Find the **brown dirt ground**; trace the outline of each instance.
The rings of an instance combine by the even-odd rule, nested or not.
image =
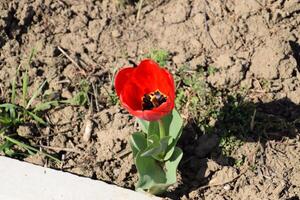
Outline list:
[[[16,69],[23,62],[33,46],[38,50],[29,73],[32,78],[30,82],[32,88],[36,88],[43,80],[48,79],[47,93],[56,92],[62,98],[70,98],[76,91],[76,87],[82,77],[90,81],[98,92],[96,108],[88,115],[88,108],[66,106],[49,111],[47,118],[52,127],[34,127],[39,130],[34,134],[25,127],[19,127],[18,131],[37,145],[43,145],[46,150],[58,153],[64,162],[57,167],[38,155],[27,157],[26,161],[57,168],[85,176],[106,181],[123,187],[132,188],[137,180],[136,170],[133,164],[128,143],[129,134],[137,128],[132,117],[117,105],[112,106],[108,101],[108,94],[111,90],[111,79],[114,69],[128,64],[128,59],[135,60],[152,49],[165,49],[172,53],[167,67],[173,72],[182,65],[187,65],[194,69],[198,66],[215,66],[218,70],[206,78],[206,83],[216,88],[229,88],[235,90],[245,86],[249,90],[248,97],[260,110],[292,122],[299,118],[300,90],[300,4],[298,0],[171,0],[159,0],[145,3],[141,11],[140,20],[136,21],[137,8],[129,5],[124,8],[119,8],[109,0],[95,1],[47,0],[1,0],[0,7],[0,93],[3,102],[7,98]],[[180,143],[185,155],[179,167],[180,182],[164,197],[174,199],[213,199],[217,200],[240,199],[299,199],[300,189],[300,161],[299,124],[287,133],[267,131],[269,139],[262,141],[252,137],[244,138],[245,142],[235,153],[234,157],[245,156],[245,162],[239,167],[230,164],[229,158],[218,155],[218,136],[202,135],[187,123]],[[93,130],[90,142],[84,142],[82,137],[88,117],[93,120]],[[86,72],[84,76],[57,48],[63,48]],[[267,81],[267,86],[261,84]]]

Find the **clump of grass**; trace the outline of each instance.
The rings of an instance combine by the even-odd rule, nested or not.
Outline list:
[[[90,88],[89,83],[85,80],[81,80],[79,84],[79,90],[72,98],[65,100],[59,101],[59,103],[70,104],[68,105],[79,106],[84,106],[88,104],[89,97],[88,95]]]
[[[217,120],[222,103],[220,99],[221,94],[219,91],[209,87],[205,80],[206,74],[207,73],[200,69],[198,70],[191,70],[186,66],[182,66],[175,75],[175,80],[177,88],[177,97],[175,101],[176,107],[178,109],[185,115],[187,120],[190,121],[192,120],[204,133],[209,133],[214,126],[214,122]]]
[[[27,144],[25,139],[15,133],[18,126],[26,124],[31,124],[34,126],[47,126],[48,124],[43,118],[44,112],[54,107],[62,105],[83,106],[87,105],[89,100],[88,93],[90,89],[89,83],[85,80],[82,80],[79,84],[79,91],[72,98],[64,100],[45,100],[43,93],[47,80],[43,81],[35,91],[31,95],[28,93],[29,89],[29,78],[28,71],[36,50],[33,49],[26,64],[25,69],[22,73],[18,68],[15,79],[12,81],[11,98],[7,102],[0,104],[0,151],[6,155],[14,157],[24,153],[17,151],[21,149],[30,154],[38,153],[47,157],[57,162],[61,162],[57,158]],[[17,95],[17,78],[21,76],[21,95]]]
[[[45,80],[34,92],[30,97],[28,93],[29,83],[28,68],[30,65],[35,52],[36,51],[32,50],[30,57],[25,70],[22,74],[22,92],[21,96],[17,96],[16,87],[16,83],[17,77],[12,81],[11,97],[10,101],[6,103],[0,104],[0,136],[1,140],[0,147],[0,151],[9,156],[15,156],[20,154],[20,152],[16,152],[14,147],[16,146],[20,149],[24,150],[30,155],[35,153],[39,153],[57,162],[61,162],[57,158],[25,143],[22,138],[15,133],[16,127],[23,124],[29,123],[33,123],[41,125],[47,125],[47,123],[43,118],[39,116],[39,113],[44,111],[54,105],[58,105],[57,101],[42,102],[34,106],[33,103],[42,92],[46,82]],[[17,104],[17,98],[22,98],[22,104]],[[18,69],[17,75],[20,73]]]
[[[224,104],[219,114],[217,127],[220,137],[221,137],[219,145],[221,149],[223,155],[227,156],[231,156],[236,150],[244,144],[243,140],[252,133],[251,122],[254,110],[255,110],[255,105],[245,100],[243,93],[236,92],[232,93],[227,94],[224,100]],[[236,160],[236,165],[241,165],[242,161]]]
[[[229,133],[227,134],[221,135],[220,143],[219,144],[220,149],[221,147],[222,153],[223,155],[227,156],[231,156],[232,153],[244,144],[243,141],[236,137],[235,135]]]
[[[252,103],[246,101],[243,96],[242,96],[238,93],[234,94],[231,94],[227,95],[226,100],[219,117],[219,122],[220,120],[219,126],[222,127],[222,131],[226,134],[229,134],[241,137],[241,138],[246,136],[250,134],[252,132],[251,127],[251,122],[253,114],[255,109],[255,105]]]
[[[176,108],[181,111],[186,119],[196,125],[202,133],[207,134],[213,133],[219,135],[220,139],[219,147],[220,147],[223,155],[229,156],[243,144],[243,138],[251,133],[251,129],[250,125],[255,106],[244,100],[244,95],[245,91],[239,91],[231,92],[225,89],[219,89],[211,87],[206,81],[206,77],[216,72],[216,68],[212,67],[203,68],[199,67],[198,69],[194,70],[189,69],[187,66],[182,66],[177,72],[175,76],[175,80],[177,88]]]
[[[161,66],[166,66],[167,62],[169,58],[169,52],[165,50],[161,49],[153,49],[155,50],[151,50],[148,54],[146,54],[142,57],[146,58],[150,58],[154,60]]]

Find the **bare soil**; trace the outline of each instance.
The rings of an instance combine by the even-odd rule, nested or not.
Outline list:
[[[6,102],[10,93],[11,81],[16,75],[17,68],[25,61],[33,47],[38,50],[29,71],[30,79],[30,88],[37,88],[42,81],[47,80],[48,84],[45,93],[56,94],[57,98],[69,98],[75,95],[82,79],[86,79],[98,94],[93,96],[95,104],[92,110],[88,107],[62,106],[49,111],[46,116],[51,125],[50,127],[36,127],[19,126],[16,131],[34,146],[39,146],[49,152],[55,153],[64,161],[60,167],[39,155],[28,156],[25,160],[40,165],[45,165],[133,189],[137,176],[128,142],[129,134],[138,129],[132,117],[118,105],[111,103],[109,95],[112,91],[112,77],[115,69],[129,64],[128,60],[138,61],[144,55],[154,49],[165,49],[171,53],[167,66],[174,74],[181,66],[189,66],[192,71],[202,67],[214,66],[217,71],[206,76],[204,81],[211,89],[237,91],[247,88],[247,102],[256,108],[256,118],[249,125],[252,134],[239,138],[243,143],[228,156],[223,155],[220,150],[221,128],[237,125],[235,118],[218,118],[214,123],[212,134],[205,134],[194,125],[193,116],[186,118],[184,132],[179,144],[184,151],[184,157],[180,165],[178,175],[180,182],[162,197],[173,199],[212,199],[216,200],[239,199],[281,199],[298,200],[300,192],[300,145],[299,141],[300,117],[300,2],[296,0],[211,0],[164,0],[146,1],[142,7],[139,20],[136,19],[137,9],[132,4],[122,8],[108,0],[96,1],[46,0],[1,0],[0,8],[0,102]],[[90,140],[86,143],[82,137],[88,120],[92,120],[92,131]],[[77,63],[78,67],[62,54],[60,47]],[[222,109],[225,113],[232,108],[224,103]],[[284,122],[284,127],[278,128],[272,127]],[[268,116],[267,120],[260,118],[260,114]],[[257,129],[258,124],[264,124],[263,129]],[[249,112],[242,107],[240,113]],[[238,164],[231,159],[244,161]]]

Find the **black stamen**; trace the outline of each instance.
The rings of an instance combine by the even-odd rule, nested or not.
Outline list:
[[[167,101],[167,97],[162,93],[158,90],[156,90],[156,91],[149,94],[145,94],[142,98],[142,110],[150,110],[154,108],[158,107],[163,103]]]

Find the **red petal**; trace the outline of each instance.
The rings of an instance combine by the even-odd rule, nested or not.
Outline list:
[[[126,85],[124,85],[122,90],[120,94],[120,99],[122,104],[125,104],[133,110],[142,110],[142,98],[145,93],[144,92],[143,88],[138,85],[134,82],[130,81],[127,81]]]
[[[114,83],[115,88],[118,96],[120,95],[121,91],[122,91],[124,86],[125,86],[127,81],[129,81],[129,79],[132,74],[134,70],[134,68],[132,67],[125,67],[121,69],[120,69],[116,75]]]
[[[151,60],[147,59],[141,62],[135,70],[134,75],[132,78],[133,81],[141,85],[145,88],[145,92],[148,93],[155,91],[158,87],[159,78],[161,73],[161,69],[158,64]]]
[[[175,88],[174,81],[172,76],[166,69],[162,69],[162,75],[159,77],[161,78],[160,83],[161,83],[158,88],[162,93],[166,94],[171,101],[174,101],[175,99]]]
[[[144,120],[151,121],[156,121],[169,114],[174,107],[174,101],[168,100],[164,103],[158,107],[153,109],[154,110],[143,110],[145,111],[139,110],[133,110],[132,107],[126,104],[123,104],[123,105],[128,111],[128,112],[137,117]]]
[[[153,109],[154,110],[145,110],[143,114],[143,119],[149,121],[156,121],[160,119],[170,113],[171,111],[174,107],[174,102],[173,102],[169,100],[158,107]]]

